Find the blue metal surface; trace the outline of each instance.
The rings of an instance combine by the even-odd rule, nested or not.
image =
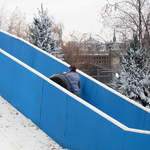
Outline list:
[[[34,68],[46,76],[49,77],[53,74],[57,73],[61,73],[67,71],[67,67],[57,61],[53,61],[55,60],[37,50],[25,42],[13,37],[2,32],[0,32],[0,48],[4,50],[10,54],[11,54],[17,58],[24,62],[30,66]]]
[[[150,135],[132,133],[124,131],[88,108],[71,97],[28,70],[8,58],[2,54],[0,54],[0,66],[1,70],[0,77],[0,94],[5,98],[19,110],[34,122],[49,135],[65,147],[71,148],[73,150],[134,150],[132,149],[141,150],[149,150],[149,145]],[[143,110],[128,102],[122,98],[105,88],[82,75],[80,75],[82,88],[81,97],[85,99],[85,100],[119,121],[130,127],[142,129],[150,130],[150,114]],[[42,53],[24,42],[4,33],[0,32],[0,47],[6,51],[37,70],[48,77],[53,74],[63,72],[67,70],[67,67],[54,59]]]
[[[0,77],[0,92],[1,96],[8,100],[8,101],[20,111],[24,114],[29,118],[32,118],[33,122],[35,122],[38,126],[40,122],[40,115],[42,99],[42,94],[43,80],[36,75],[31,72],[20,65],[11,60],[7,57],[0,53],[0,66],[1,70]]]
[[[150,114],[141,109],[134,105],[126,101],[122,98],[107,89],[106,89],[82,75],[80,75],[81,79],[81,97],[88,102],[93,105],[100,109],[114,118],[123,123],[129,127],[141,129],[150,130]],[[37,50],[23,41],[13,37],[5,33],[1,32],[0,33],[0,48],[4,49],[6,51],[37,70],[46,76],[49,77],[53,74],[67,71],[68,68],[63,64],[48,56]]]
[[[150,130],[150,125],[149,127],[150,121],[150,114],[142,109],[130,103],[119,96],[110,91],[95,83],[83,76],[81,76],[81,82],[82,80],[84,90],[82,94],[83,94],[84,99],[88,100],[87,101],[101,110],[114,118],[127,126],[131,128],[135,128],[140,129]]]
[[[51,137],[64,147],[74,150],[134,150],[149,150],[149,145],[150,135],[134,133],[127,132],[115,125],[84,105],[77,101],[72,97],[52,85],[32,72],[11,60],[6,56],[0,53],[0,67],[2,71],[0,75],[0,91],[1,95],[5,97],[8,101],[24,114],[28,117],[34,122],[44,131]]]

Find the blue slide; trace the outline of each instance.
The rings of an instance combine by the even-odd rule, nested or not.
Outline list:
[[[64,147],[74,150],[149,150],[150,130],[150,110],[140,105],[115,91],[78,70],[81,80],[81,99],[57,84],[50,80],[49,77],[54,74],[64,72],[68,70],[68,64],[43,51],[23,40],[4,32],[0,32],[0,66],[1,70],[0,77],[0,95],[6,99],[21,112],[29,118],[51,137]]]

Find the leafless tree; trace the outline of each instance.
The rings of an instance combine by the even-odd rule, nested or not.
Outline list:
[[[118,29],[116,30],[118,31],[127,37],[130,36],[131,38],[131,34],[137,34],[138,36],[140,48],[141,47],[145,36],[150,42],[150,35],[149,31],[150,23],[150,1],[148,0],[122,0],[112,3],[109,2],[109,0],[107,0],[107,3],[103,9],[102,17],[104,22],[108,24],[114,28]]]
[[[7,21],[8,23],[7,16],[8,14],[6,9],[3,8],[5,7],[1,7],[0,10],[0,29],[2,30],[6,30],[7,28]]]
[[[80,37],[78,36],[74,33],[73,33],[70,35],[71,39],[71,40],[67,42],[64,42],[63,45],[64,60],[70,64],[74,64],[78,67],[77,68],[81,69],[85,67],[84,65],[86,65],[90,62],[86,60],[85,60],[83,56],[87,53],[88,53],[85,48],[85,43],[84,43],[87,36],[87,34],[82,34]]]
[[[18,9],[15,9],[10,16],[8,21],[8,25],[7,32],[8,32],[24,39],[27,40],[28,26],[28,24],[27,24],[25,15]]]

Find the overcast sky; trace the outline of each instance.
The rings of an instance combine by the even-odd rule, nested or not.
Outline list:
[[[99,17],[101,7],[106,3],[106,0],[0,0],[0,6],[1,6],[8,9],[13,10],[17,7],[21,9],[22,11],[26,13],[26,18],[31,18],[37,12],[37,8],[39,8],[41,3],[43,3],[46,8],[47,6],[50,15],[53,16],[54,19],[56,23],[61,23],[64,25],[64,29],[65,35],[70,35],[68,34],[74,31],[77,32],[86,33],[99,34],[103,34],[103,33],[105,29],[103,29],[99,20],[100,16]]]

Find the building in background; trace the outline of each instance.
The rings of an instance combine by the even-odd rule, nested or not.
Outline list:
[[[65,58],[64,60],[66,61],[70,64],[75,64],[79,69],[93,77],[98,80],[106,84],[108,84],[111,82],[113,75],[114,74],[119,71],[120,65],[120,55],[124,49],[124,43],[120,43],[116,41],[116,34],[114,29],[114,34],[111,42],[106,42],[104,43],[100,42],[91,36],[87,39],[80,43],[75,41],[70,41],[66,44],[64,49],[65,51]]]
[[[114,29],[113,41],[111,42],[102,43],[96,40],[90,36],[89,39],[84,42],[83,50],[88,52],[82,54],[79,56],[77,56],[81,58],[78,60],[83,60],[77,62],[77,66],[82,70],[93,77],[102,82],[108,84],[111,82],[113,75],[114,74],[119,71],[120,65],[120,55],[123,49],[123,43],[120,43],[116,42],[116,34]]]

